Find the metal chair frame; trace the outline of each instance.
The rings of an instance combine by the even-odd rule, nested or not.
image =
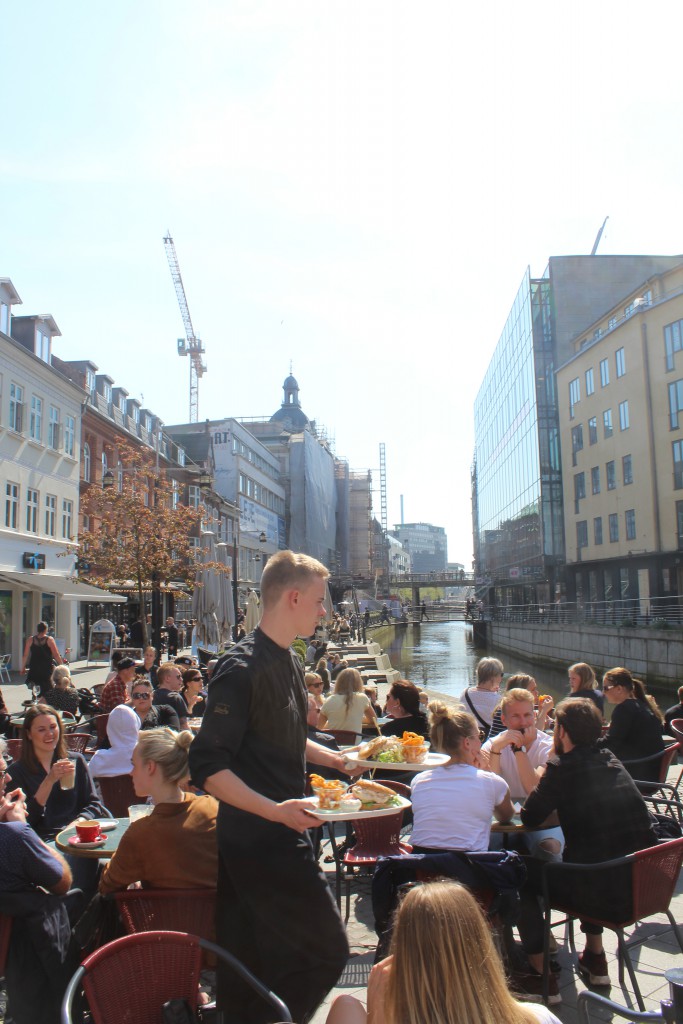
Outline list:
[[[73,752],[84,754],[88,743],[92,738],[91,734],[85,733],[72,732],[72,733],[65,733],[65,739],[68,749]]]
[[[11,661],[11,654],[2,654],[0,657],[0,680],[4,679],[9,686],[11,683],[11,678],[9,668]]]
[[[352,822],[357,841],[355,845],[344,852],[341,862],[337,864],[337,904],[341,903],[341,880],[343,871],[345,883],[345,922],[349,920],[351,883],[356,868],[365,869],[374,868],[379,857],[392,856],[413,852],[411,846],[401,842],[400,835],[403,818],[403,809],[399,809],[396,813],[378,818],[362,818]]]
[[[621,1005],[605,997],[593,992],[586,990],[579,993],[577,1001],[577,1009],[579,1024],[590,1024],[590,1004],[594,1004],[597,1010],[605,1010],[622,1017],[627,1018],[633,1024],[647,1024],[651,1022],[658,1024],[675,1024],[675,1017],[669,1011],[669,1007],[665,1005],[665,1001],[661,1002],[662,1011],[646,1011],[640,1012]],[[604,1021],[605,1017],[601,1016],[599,1021]]]
[[[667,783],[668,770],[679,750],[680,744],[676,742],[647,757],[630,760],[623,760],[622,763],[632,777],[636,785],[644,795],[651,795],[660,791],[669,791],[677,796],[677,787]],[[642,765],[655,764],[659,759],[659,780],[638,780],[633,770]]]
[[[641,1011],[646,1009],[628,949],[647,940],[645,936],[625,940],[624,929],[658,913],[666,914],[680,948],[683,953],[683,937],[670,909],[670,904],[683,862],[683,837],[615,859],[591,864],[548,862],[543,865],[544,943],[543,986],[543,999],[547,1006],[549,982],[549,951],[552,910],[558,910],[568,916],[561,921],[556,921],[555,925],[568,922],[570,947],[575,954],[573,922],[576,917],[607,928],[616,932],[618,942],[619,982],[624,983],[624,965],[628,971],[635,996]],[[564,872],[575,874],[612,875],[614,870],[627,865],[631,866],[632,913],[628,919],[616,922],[598,918],[581,908],[564,906],[558,899],[554,908],[550,893],[550,875]],[[649,882],[650,891],[646,896],[642,890],[642,880]],[[646,904],[648,894],[651,905]]]
[[[215,889],[131,889],[113,893],[105,898],[116,900],[120,918],[127,934],[136,934],[151,931],[179,931],[181,926],[190,929],[189,933],[211,941],[215,931],[214,927],[217,895]]]
[[[135,1020],[136,1024],[158,1024],[162,1002],[172,998],[186,998],[192,1007],[196,1006],[202,950],[210,952],[225,963],[263,999],[271,1006],[276,1020],[292,1024],[292,1017],[285,1003],[262,983],[232,954],[211,942],[191,934],[171,931],[152,931],[125,936],[102,947],[86,958],[70,980],[63,999],[60,1018],[62,1024],[73,1024],[72,1009],[76,994],[82,986],[89,1003],[94,1024],[109,1024],[115,1001],[117,1019]],[[173,987],[163,994],[154,995],[155,984],[164,970],[173,975]],[[139,1000],[135,1017],[126,1016],[126,1003],[134,994]],[[134,973],[136,969],[145,970],[137,985]],[[109,977],[117,966],[119,973],[115,978]],[[99,1005],[103,997],[107,1002],[106,1008]],[[163,1001],[157,1005],[156,998]]]

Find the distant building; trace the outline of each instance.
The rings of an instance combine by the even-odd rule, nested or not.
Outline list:
[[[565,542],[560,429],[555,371],[575,354],[575,342],[608,311],[650,277],[671,270],[681,262],[679,257],[643,256],[570,256],[551,258],[543,278],[533,279],[527,269],[475,401],[475,450],[472,475],[472,492],[475,568],[479,593],[491,605],[546,603],[565,598]]]
[[[675,268],[646,277],[586,327],[573,342],[573,353],[556,372],[562,449],[568,599],[585,608],[588,614],[618,622],[635,614],[656,616],[671,600],[680,600],[683,590],[683,264],[682,257]]]
[[[20,669],[25,641],[35,630],[37,622],[44,619],[56,637],[77,654],[79,645],[78,622],[81,613],[80,602],[93,602],[108,607],[122,599],[76,580],[76,556],[78,544],[79,464],[81,453],[81,390],[58,370],[52,351],[53,339],[62,334],[51,315],[12,316],[12,307],[22,302],[9,278],[0,278],[0,492],[3,502],[0,524],[0,652],[12,654],[12,669]]]
[[[426,523],[397,524],[391,533],[401,544],[405,552],[409,555],[413,572],[417,574],[424,573],[436,573],[445,571],[447,562],[447,538],[444,528]]]

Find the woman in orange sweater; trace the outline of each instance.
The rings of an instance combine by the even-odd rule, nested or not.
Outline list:
[[[136,793],[141,798],[152,797],[155,807],[150,815],[132,823],[121,839],[118,849],[104,870],[99,885],[100,892],[105,893],[124,889],[136,881],[148,888],[215,888],[217,883],[218,857],[216,830],[217,801],[213,797],[185,792],[180,785],[189,778],[188,750],[194,736],[189,731],[177,733],[164,727],[141,732],[132,757],[133,768],[132,777]]]

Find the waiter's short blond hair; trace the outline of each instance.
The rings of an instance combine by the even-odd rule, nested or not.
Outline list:
[[[290,550],[284,550],[277,553],[269,559],[264,569],[260,584],[261,596],[261,601],[264,608],[276,604],[284,591],[288,589],[300,589],[308,585],[315,577],[325,580],[329,579],[329,572],[324,565],[312,557],[302,553],[295,553]]]

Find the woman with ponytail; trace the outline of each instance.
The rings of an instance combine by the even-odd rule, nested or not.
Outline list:
[[[611,751],[619,760],[628,761],[651,757],[664,749],[662,731],[663,719],[657,705],[646,693],[642,681],[633,677],[626,668],[617,667],[606,672],[603,678],[603,691],[608,701],[613,707],[610,724],[602,745]],[[659,776],[659,761],[655,758],[648,764],[634,765],[632,775],[642,781],[657,781]]]
[[[188,752],[194,736],[188,731],[177,733],[166,727],[141,732],[132,757],[133,769],[131,774],[136,793],[141,799],[152,797],[154,807],[151,814],[131,823],[121,839],[118,849],[104,870],[99,887],[102,893],[125,889],[132,883],[140,881],[145,888],[215,888],[217,883],[218,856],[216,837],[217,802],[213,797],[185,792],[182,786],[189,778]]]

